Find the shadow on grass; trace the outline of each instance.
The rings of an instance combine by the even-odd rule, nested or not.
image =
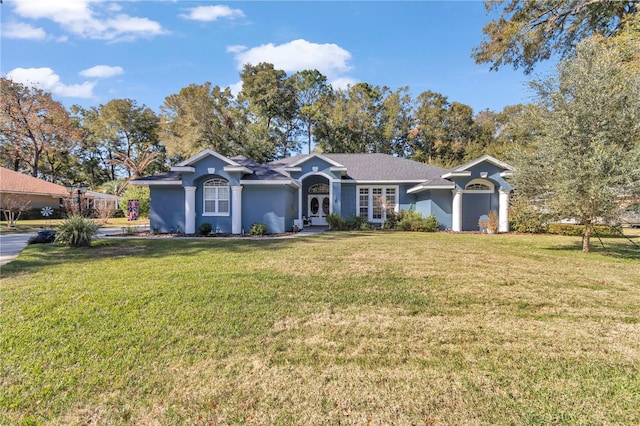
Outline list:
[[[205,252],[217,251],[254,256],[260,251],[267,253],[290,248],[294,245],[312,244],[320,242],[335,241],[366,235],[362,233],[335,233],[331,232],[318,235],[312,235],[293,238],[271,239],[267,238],[261,239],[220,239],[200,238],[192,239],[170,238],[102,238],[94,241],[91,247],[85,248],[72,248],[55,244],[41,244],[28,246],[17,259],[7,264],[2,267],[2,278],[7,278],[25,273],[35,273],[57,265],[72,263],[79,266],[88,263],[105,259],[114,259],[135,256],[141,259],[174,258],[182,257],[197,256]]]
[[[636,236],[632,236],[627,238],[620,237],[610,238],[602,238],[602,242],[596,238],[591,240],[591,253],[595,253],[606,256],[622,259],[640,260],[640,239]],[[573,252],[578,252],[582,250],[582,242],[580,238],[570,243],[546,248],[546,250]]]

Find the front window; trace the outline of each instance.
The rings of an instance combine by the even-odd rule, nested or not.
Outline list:
[[[229,187],[227,181],[220,179],[211,179],[213,180],[206,181],[203,186],[204,202],[204,210],[202,214],[211,216],[216,215],[228,215],[230,203],[229,198]]]
[[[397,187],[360,187],[358,194],[358,211],[360,216],[366,218],[371,222],[381,222],[386,219],[388,211],[397,211],[396,201]]]

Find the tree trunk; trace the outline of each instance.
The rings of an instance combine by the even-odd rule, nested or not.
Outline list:
[[[590,251],[590,240],[592,228],[592,224],[591,220],[587,220],[585,223],[585,229],[582,242],[582,249],[583,253],[589,253]]]

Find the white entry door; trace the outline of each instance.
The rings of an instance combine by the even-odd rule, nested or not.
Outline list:
[[[308,199],[308,210],[311,221],[311,225],[327,226],[326,216],[330,213],[330,200],[329,195],[325,194],[309,194]]]

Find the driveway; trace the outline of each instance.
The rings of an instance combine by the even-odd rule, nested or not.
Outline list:
[[[4,265],[16,258],[21,251],[26,247],[28,240],[35,233],[0,233],[0,266]]]

